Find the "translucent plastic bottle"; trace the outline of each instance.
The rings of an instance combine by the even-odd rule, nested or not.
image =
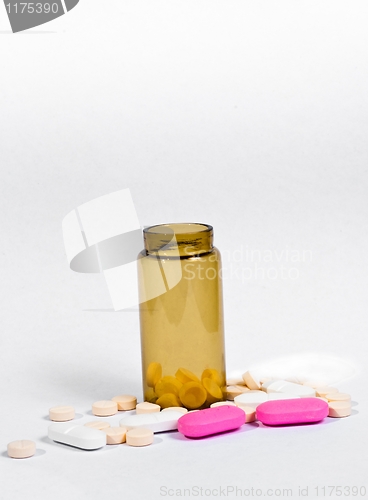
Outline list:
[[[144,231],[144,250],[139,254],[138,270],[140,301],[140,320],[144,400],[158,403],[162,408],[172,406],[183,406],[189,409],[207,408],[211,403],[225,399],[225,365],[221,262],[220,252],[213,246],[213,227],[205,224],[191,223],[175,223],[148,227]]]

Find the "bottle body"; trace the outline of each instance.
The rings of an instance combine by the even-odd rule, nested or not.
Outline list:
[[[220,252],[212,245],[212,234],[200,235],[198,243],[197,232],[212,232],[212,227],[200,224],[174,224],[168,225],[174,232],[176,249],[172,247],[158,257],[158,252],[150,251],[149,243],[140,255],[138,269],[140,295],[144,294],[144,290],[153,280],[157,280],[157,273],[161,273],[166,291],[140,304],[140,317],[143,385],[144,399],[158,404],[162,407],[179,406],[195,409],[208,407],[212,402],[225,400],[225,361],[221,266]],[[160,247],[156,243],[155,250]]]

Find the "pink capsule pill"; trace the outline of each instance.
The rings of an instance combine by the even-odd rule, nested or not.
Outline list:
[[[203,437],[236,429],[243,425],[245,421],[243,410],[235,406],[219,406],[185,414],[178,419],[178,431],[188,437],[195,438]]]
[[[329,408],[328,403],[318,398],[312,398],[305,398],[281,400],[268,401],[261,404],[257,407],[256,412],[257,420],[261,421],[263,424],[271,426],[284,425],[307,423],[311,423],[320,421],[327,417],[329,412]]]

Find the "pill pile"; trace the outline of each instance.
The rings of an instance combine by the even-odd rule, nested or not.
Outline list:
[[[351,415],[351,398],[349,394],[339,392],[337,388],[324,386],[315,382],[297,383],[295,381],[266,378],[259,380],[249,371],[245,372],[240,380],[235,379],[226,381],[226,390],[221,390],[221,380],[217,371],[212,369],[203,370],[201,379],[191,372],[183,368],[178,369],[175,376],[162,376],[161,365],[152,362],[147,371],[147,380],[154,396],[151,400],[138,403],[134,395],[120,395],[107,400],[101,400],[92,404],[92,413],[96,416],[104,418],[80,425],[73,422],[75,411],[72,406],[57,406],[49,409],[49,418],[53,422],[48,429],[48,437],[56,442],[87,450],[95,450],[107,445],[120,445],[125,443],[129,446],[143,447],[153,443],[155,433],[179,430],[186,438],[200,438],[237,429],[244,424],[257,421],[267,426],[277,426],[320,422],[326,417],[342,418]],[[29,440],[18,440],[8,444],[8,456],[12,458],[29,458],[36,453],[36,444]],[[111,427],[109,422],[103,419],[121,411],[125,412],[136,410],[122,417],[118,426]],[[227,400],[223,401],[223,392],[226,392]]]
[[[204,369],[200,378],[188,369],[181,367],[176,371],[175,376],[167,375],[162,377],[162,367],[160,363],[156,362],[151,362],[147,368],[146,373],[146,381],[147,385],[150,389],[145,392],[145,399],[150,402],[158,405],[162,408],[173,407],[184,407],[191,410],[207,408],[213,403],[224,399],[224,394],[222,378],[217,370],[209,368]]]

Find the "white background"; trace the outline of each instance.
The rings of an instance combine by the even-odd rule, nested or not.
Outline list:
[[[11,34],[5,9],[0,6],[0,114],[1,354],[0,499],[32,498],[95,499],[121,497],[132,499],[162,498],[160,487],[179,489],[196,487],[292,488],[296,499],[299,486],[309,486],[309,498],[317,498],[315,486],[368,486],[363,474],[367,471],[366,383],[367,335],[367,268],[368,4],[364,1],[162,1],[82,0],[74,10],[59,19],[28,32]],[[91,402],[123,393],[141,394],[139,323],[136,310],[114,313],[102,276],[74,274],[67,266],[60,224],[67,212],[92,199],[129,186],[142,225],[176,221],[203,221],[214,225],[216,245],[230,257],[223,264],[235,263],[235,249],[267,251],[284,255],[281,262],[258,262],[266,270],[276,268],[279,273],[242,279],[235,274],[224,280],[227,367],[229,374],[241,373],[249,366],[282,356],[313,352],[337,357],[355,367],[356,376],[337,385],[359,403],[351,417],[315,426],[281,429],[247,426],[235,433],[198,442],[187,441],[176,433],[158,436],[153,446],[141,450],[122,446],[89,453],[56,445],[47,439],[48,408],[57,404],[73,404],[85,423],[90,418]],[[37,441],[37,457],[19,462],[6,457],[6,443],[20,438]],[[280,265],[297,270],[297,279],[280,277]],[[313,256],[293,263],[286,256],[287,250]],[[255,261],[237,263],[254,271]]]

